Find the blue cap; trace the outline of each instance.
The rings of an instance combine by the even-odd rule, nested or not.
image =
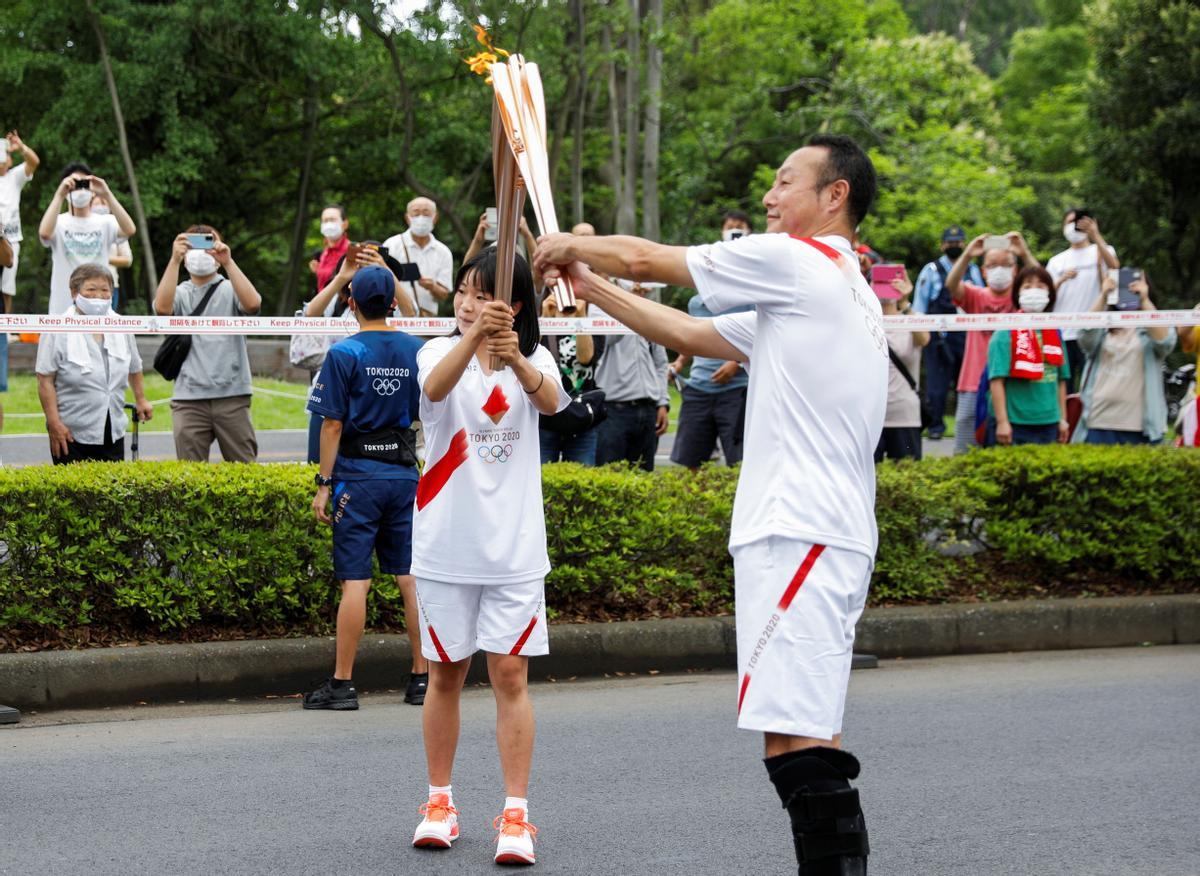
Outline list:
[[[352,296],[360,305],[380,297],[384,297],[390,300],[395,296],[395,288],[393,275],[388,269],[378,266],[370,266],[361,269],[356,272],[350,284]]]
[[[942,242],[965,242],[967,238],[965,231],[960,225],[952,225],[944,230],[942,237]]]

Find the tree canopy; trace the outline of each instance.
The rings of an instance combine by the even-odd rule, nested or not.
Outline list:
[[[313,291],[307,262],[320,243],[316,217],[328,202],[347,205],[353,239],[382,239],[403,229],[404,204],[417,193],[439,205],[438,236],[461,256],[484,209],[492,203],[489,88],[462,62],[479,49],[471,24],[486,23],[497,45],[538,62],[546,88],[552,171],[560,217],[689,244],[716,237],[722,211],[739,206],[758,216],[767,178],[787,153],[817,131],[850,133],[869,149],[881,176],[880,198],[861,233],[875,248],[915,270],[934,253],[941,228],[959,222],[972,232],[1023,230],[1044,256],[1064,247],[1058,222],[1065,207],[1086,202],[1128,262],[1145,265],[1168,304],[1200,298],[1200,53],[1200,9],[1186,0],[781,0],[550,0],[522,5],[490,0],[432,0],[408,15],[382,0],[329,3],[318,0],[90,0],[11,0],[0,22],[0,86],[6,95],[0,129],[17,129],[45,162],[22,198],[25,236],[17,308],[40,310],[48,297],[49,260],[32,238],[62,166],[87,161],[129,207],[130,190],[98,41],[105,40],[154,252],[161,268],[174,235],[198,220],[218,227],[264,296],[266,312],[289,312]],[[133,309],[144,306],[152,278],[137,258],[124,278]]]

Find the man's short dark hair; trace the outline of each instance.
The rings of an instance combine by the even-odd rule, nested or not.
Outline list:
[[[60,181],[76,173],[92,176],[92,172],[89,166],[81,162],[72,162],[64,168],[60,176]]]
[[[722,221],[722,225],[732,220],[743,223],[748,227],[752,227],[751,219],[748,213],[739,209],[729,209],[723,214]]]
[[[848,212],[854,226],[859,225],[866,216],[876,196],[877,186],[876,172],[871,161],[854,139],[844,135],[822,134],[809,139],[807,146],[827,149],[828,156],[817,186],[819,191],[839,180],[846,180],[850,187],[848,202]]]
[[[321,210],[322,214],[325,210],[332,209],[337,209],[343,221],[347,221],[347,213],[344,205],[337,203],[329,203]]]

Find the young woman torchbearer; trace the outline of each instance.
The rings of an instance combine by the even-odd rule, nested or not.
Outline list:
[[[528,657],[548,653],[543,581],[549,569],[542,501],[538,417],[560,411],[569,403],[552,356],[540,345],[533,282],[527,262],[517,256],[513,277],[511,306],[495,299],[497,256],[491,248],[464,264],[455,280],[454,306],[457,328],[453,335],[428,342],[417,355],[421,416],[426,438],[427,465],[417,490],[412,569],[417,581],[423,652],[431,664],[423,718],[430,792],[412,842],[416,847],[448,848],[459,835],[459,813],[452,800],[451,775],[459,733],[461,692],[474,652],[484,650],[497,707],[497,740],[506,793],[504,808],[493,824],[498,832],[495,859],[498,863],[533,864],[536,829],[530,824],[527,793],[534,736],[534,718],[528,691]],[[503,362],[504,368],[492,370],[492,361]]]

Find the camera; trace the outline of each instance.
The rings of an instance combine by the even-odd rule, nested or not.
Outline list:
[[[74,188],[76,190],[90,190],[90,179],[84,178],[76,178]]]

